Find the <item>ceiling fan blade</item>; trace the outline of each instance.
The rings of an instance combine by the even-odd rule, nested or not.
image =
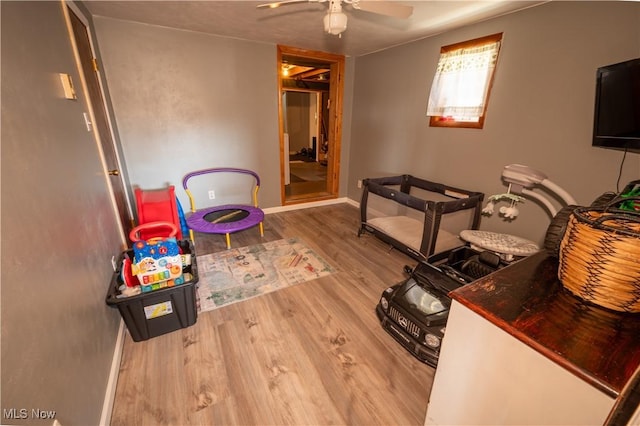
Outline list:
[[[306,3],[317,2],[326,1],[324,0],[281,0],[283,1],[278,1],[270,3],[262,4],[255,6],[258,8],[276,8],[285,5],[299,3]]]
[[[384,15],[406,19],[412,15],[413,11],[413,7],[398,3],[394,1],[370,0],[352,0],[352,7],[356,9],[374,13]]]

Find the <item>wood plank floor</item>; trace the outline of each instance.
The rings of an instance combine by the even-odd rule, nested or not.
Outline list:
[[[381,293],[386,287],[403,279],[402,266],[416,262],[369,235],[357,236],[359,209],[346,203],[266,215],[265,236],[262,240],[256,228],[232,235],[232,246],[237,247],[297,236],[337,269],[337,273],[199,315],[196,325],[142,342],[133,342],[127,333],[112,416],[113,425],[423,425],[434,369],[418,361],[383,331],[375,314],[375,307]],[[224,237],[196,234],[196,253],[200,255],[225,249]]]

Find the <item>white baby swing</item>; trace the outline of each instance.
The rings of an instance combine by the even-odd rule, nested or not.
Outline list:
[[[524,195],[537,200],[546,207],[552,218],[559,214],[557,210],[546,196],[531,189],[537,186],[544,187],[559,197],[567,207],[576,205],[575,199],[566,191],[548,179],[545,174],[528,166],[517,164],[512,164],[504,167],[501,178],[509,185],[506,193],[494,195],[488,198],[488,202],[482,212],[486,215],[493,215],[496,203],[505,200],[509,202],[508,206],[499,207],[499,214],[506,220],[513,220],[520,214],[516,204],[525,201]],[[475,249],[479,251],[487,250],[497,253],[504,261],[510,261],[517,257],[528,256],[540,251],[540,247],[532,241],[512,235],[478,230],[465,230],[460,233],[461,239],[465,240]]]

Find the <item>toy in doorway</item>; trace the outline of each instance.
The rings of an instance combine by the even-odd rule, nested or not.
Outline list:
[[[190,230],[191,241],[195,241],[193,231],[205,233],[225,235],[227,249],[231,249],[230,234],[259,225],[260,234],[264,237],[264,229],[263,225],[264,213],[258,206],[257,196],[260,185],[260,179],[257,173],[251,170],[236,168],[210,168],[189,173],[183,179],[183,187],[190,200],[191,214],[185,219]],[[192,192],[189,188],[189,180],[194,177],[213,173],[233,173],[253,176],[255,183],[252,193],[252,199],[253,205],[243,204],[228,204],[200,209],[196,209],[195,200]]]

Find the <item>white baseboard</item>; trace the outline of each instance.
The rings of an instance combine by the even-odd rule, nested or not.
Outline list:
[[[287,211],[296,210],[315,207],[343,203],[353,203],[353,201],[345,197],[340,198],[306,203],[295,204],[291,205],[274,207],[268,208],[263,209],[264,213],[267,214],[283,212]]]
[[[349,204],[354,206],[358,208],[360,207],[360,203],[354,200],[347,198],[346,201]]]
[[[113,355],[112,362],[103,405],[100,421],[100,426],[109,426],[111,422],[111,418],[115,396],[120,366],[124,343],[125,329],[124,321],[121,318]]]

